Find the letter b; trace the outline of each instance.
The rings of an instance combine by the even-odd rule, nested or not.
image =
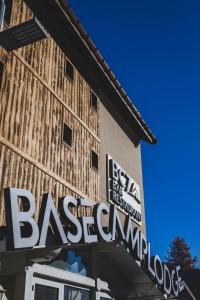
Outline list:
[[[27,248],[35,246],[37,244],[39,237],[39,230],[37,224],[33,218],[35,211],[35,200],[32,194],[28,191],[24,189],[12,188],[6,188],[4,191],[5,199],[5,203],[6,221],[8,228],[7,239],[9,248],[12,249]],[[27,226],[31,227],[31,232],[28,237],[22,237],[21,224],[23,222],[25,229]],[[22,201],[22,206],[27,202],[26,208],[27,207],[29,208],[24,211],[20,211],[19,199],[23,200]]]

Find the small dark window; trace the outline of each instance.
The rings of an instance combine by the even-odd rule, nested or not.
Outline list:
[[[4,21],[8,24],[6,25],[10,25],[11,16],[12,10],[12,2],[14,1],[10,0],[5,0],[5,12]]]
[[[2,85],[3,73],[4,69],[4,65],[0,60],[0,89]]]
[[[72,82],[74,79],[74,68],[72,64],[66,59],[66,63],[65,70],[66,75]]]
[[[90,98],[90,103],[91,107],[95,109],[97,112],[98,106],[98,101],[97,97],[93,91],[91,91]]]
[[[57,288],[52,287],[45,285],[36,284],[35,287],[35,292],[34,299],[37,300],[41,299],[46,300],[58,300],[59,296],[59,289]]]
[[[68,125],[64,123],[63,134],[63,141],[65,144],[71,148],[72,146],[72,130]]]
[[[98,170],[98,155],[95,151],[91,150],[91,167],[95,169],[97,172]]]

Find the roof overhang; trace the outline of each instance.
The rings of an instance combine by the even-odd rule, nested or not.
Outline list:
[[[38,41],[47,37],[47,33],[43,27],[37,19],[33,18],[32,19],[17,25],[9,28],[1,32],[0,33],[0,45],[1,45],[8,51],[12,51],[30,44]]]
[[[131,289],[129,292],[128,299],[137,299],[144,300],[142,299],[154,300],[156,296],[160,299],[165,299],[163,294],[148,275],[146,274],[144,270],[134,258],[128,253],[126,248],[122,242],[114,242],[110,243],[100,242],[93,246],[95,251],[104,255],[112,264],[116,269],[127,281],[131,287]],[[115,283],[112,284],[115,285]]]

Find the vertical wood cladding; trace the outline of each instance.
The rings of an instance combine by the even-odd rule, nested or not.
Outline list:
[[[90,148],[99,154],[99,112],[94,111],[90,106],[90,87],[75,68],[73,83],[65,75],[65,64],[66,56],[50,36],[48,38],[22,48],[8,54],[0,48],[0,58],[4,63],[4,71],[0,95],[0,135],[2,144],[0,148],[0,170],[1,182],[0,223],[4,221],[2,188],[9,186],[27,188],[32,190],[38,202],[41,197],[41,193],[49,191],[56,197],[68,194],[79,196],[83,194],[99,202],[99,174],[90,168]],[[33,17],[32,13],[22,0],[14,0],[11,22],[12,27]],[[63,122],[73,129],[73,144],[70,150],[62,141]],[[58,182],[57,177],[71,185],[75,189],[71,190],[66,185]],[[38,167],[37,163],[45,168],[45,171]],[[19,149],[20,155],[16,153],[15,149]],[[30,162],[25,158],[30,156]],[[51,177],[47,174],[51,171]],[[10,145],[10,149],[5,145]]]
[[[74,192],[59,182],[55,179],[39,169],[40,168],[36,167],[21,156],[18,155],[5,146],[0,143],[0,154],[1,152],[0,161],[0,168],[3,175],[1,178],[1,186],[7,187],[8,186],[25,188],[32,192],[36,200],[36,218],[38,217],[42,193],[49,193],[51,194],[56,205],[58,205],[58,199],[66,195],[71,195],[77,198],[80,198],[80,195]],[[5,225],[4,205],[0,204],[0,226]],[[3,189],[0,189],[1,202],[3,202],[4,195]],[[79,214],[83,213],[84,209],[85,208],[81,207]],[[74,209],[74,213],[77,214],[77,210]],[[85,213],[91,213],[88,209]]]
[[[72,83],[65,75],[65,65],[66,57],[62,50],[58,46],[50,35],[48,38],[21,48],[17,50],[17,53],[28,63],[56,94],[82,120],[98,137],[99,135],[98,117],[97,114],[90,106],[90,88],[89,86],[76,69],[74,69],[74,79]],[[25,21],[33,17],[33,16],[29,9],[22,0],[14,0],[14,8],[12,16],[12,25],[15,25]]]

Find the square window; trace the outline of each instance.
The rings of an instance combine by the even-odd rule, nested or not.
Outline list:
[[[73,65],[69,62],[70,61],[66,59],[65,72],[66,76],[72,81],[74,80],[74,69]]]
[[[36,284],[35,287],[35,292],[34,299],[39,300],[39,299],[48,300],[58,300],[59,294],[59,289],[57,288],[52,287],[38,284]]]
[[[71,148],[72,146],[72,129],[65,123],[64,122],[63,133],[63,142],[68,146]]]
[[[98,155],[95,151],[91,150],[91,167],[95,169],[97,172],[98,170],[98,163],[99,165],[98,160],[99,160]]]
[[[90,96],[90,104],[92,108],[96,111],[97,111],[98,107],[98,99],[96,95],[93,91],[91,91]]]

